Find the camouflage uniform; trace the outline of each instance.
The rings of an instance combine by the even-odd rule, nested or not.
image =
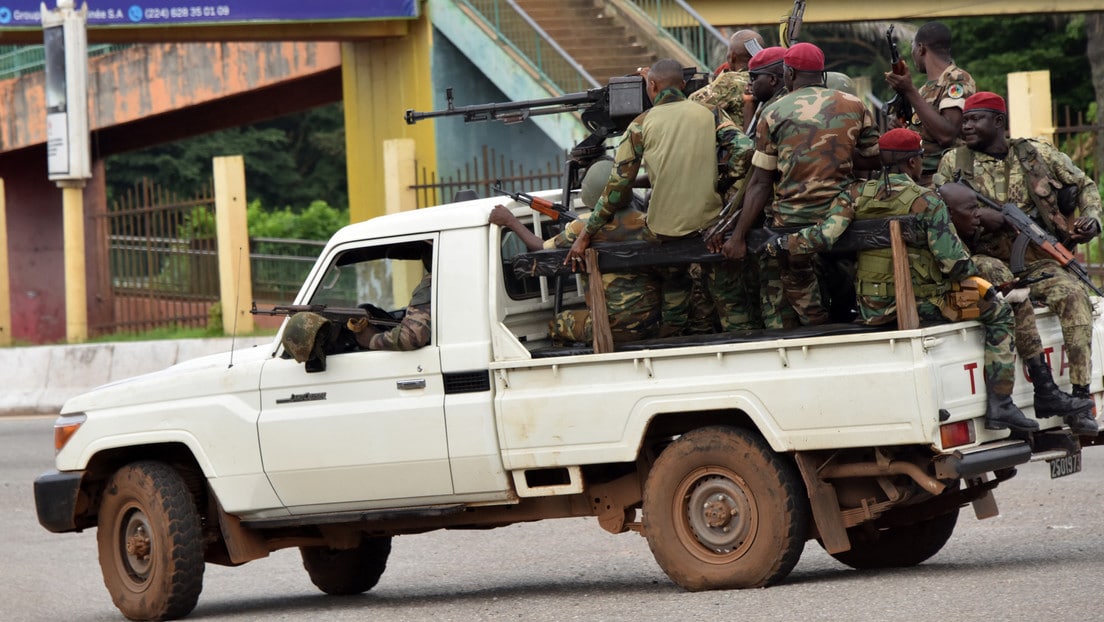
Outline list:
[[[668,88],[657,94],[653,107],[635,118],[628,128],[615,154],[616,165],[606,188],[590,216],[586,229],[592,237],[616,212],[627,207],[632,184],[642,164],[647,168],[653,187],[647,218],[648,229],[659,239],[689,237],[712,225],[720,218],[721,200],[716,190],[718,175],[716,164],[736,177],[746,176],[752,143],[722,110],[689,102],[678,89]],[[687,266],[672,266],[654,270],[662,282],[662,335],[685,334],[689,329],[690,292],[692,283]],[[746,305],[746,290],[717,288],[711,292],[719,307],[725,310],[721,315],[722,322],[734,315],[727,310],[734,306],[738,309]],[[713,272],[740,269],[736,262],[723,262],[712,267]],[[725,331],[748,327],[723,325]],[[706,126],[710,136],[705,139]],[[692,140],[700,134],[701,140]]]
[[[750,73],[745,69],[734,71],[726,71],[719,74],[706,86],[696,91],[690,95],[689,99],[707,106],[716,106],[724,110],[737,126],[743,129],[748,120],[744,119],[744,110],[745,96],[750,79]]]
[[[793,328],[800,324],[793,308],[786,302],[782,285],[780,267],[778,259],[767,256],[754,257],[759,291],[758,320],[766,328]],[[761,104],[762,111],[789,92],[783,87],[768,101]],[[769,202],[764,208],[764,222],[773,222],[773,209]]]
[[[432,275],[427,273],[412,293],[411,299],[406,309],[405,314],[400,324],[386,331],[375,334],[371,338],[368,346],[370,350],[393,350],[406,351],[418,349],[429,343],[431,335],[431,308],[430,303]]]
[[[765,109],[756,131],[756,149],[751,163],[768,171],[778,171],[780,175],[775,191],[773,224],[777,226],[807,225],[816,223],[824,217],[834,199],[852,179],[852,152],[856,150],[865,157],[878,154],[877,132],[871,115],[859,99],[849,94],[817,86],[805,86],[784,96]],[[822,324],[830,320],[817,274],[819,257],[809,254],[791,254],[779,260],[782,286],[786,301],[794,309],[802,325]],[[764,312],[764,321],[768,326],[777,323]]]
[[[653,270],[646,268],[632,271],[603,273],[602,277],[611,332],[615,343],[655,337],[659,327],[661,303],[659,282]],[[625,209],[615,213],[611,221],[594,235],[595,242],[615,242],[633,240],[655,241],[654,237],[647,229],[643,213],[635,209]],[[589,342],[593,340],[592,321],[588,310],[566,310],[558,314],[550,323],[550,334],[554,340],[564,342]],[[584,221],[576,220],[568,223],[558,235],[544,242],[546,248],[570,248],[584,228]]]
[[[1100,197],[1095,183],[1074,165],[1067,156],[1048,144],[1029,139],[1012,139],[1008,155],[1001,159],[963,147],[944,153],[935,178],[937,183],[952,180],[958,171],[980,192],[999,203],[1012,202],[1061,241],[1065,238],[1073,217],[1062,217],[1057,208],[1057,189],[1071,184],[1079,188],[1079,215],[1100,221]],[[1086,290],[1079,280],[1031,244],[1025,254],[1025,271],[1014,276],[1021,277],[1049,272],[1052,277],[1030,285],[1031,299],[1042,302],[1058,316],[1070,364],[1070,378],[1074,385],[1088,385],[1091,377],[1092,305]],[[983,274],[988,280],[998,283],[1010,280],[1011,247],[1017,233],[1007,227],[997,232],[984,231],[972,245],[977,254],[993,257],[1005,265],[1001,270],[993,262]],[[1022,357],[1031,358],[1042,351],[1031,308],[1025,304],[1017,309],[1017,346]],[[991,209],[983,204],[979,209]]]
[[[939,112],[951,108],[963,108],[965,99],[977,92],[976,84],[968,72],[951,63],[936,80],[929,80],[919,90],[921,97]],[[922,124],[915,110],[907,127],[917,132],[922,136],[923,164],[922,185],[927,185],[933,173],[937,170],[942,154],[946,151],[930,134]],[[951,148],[963,145],[961,138],[956,138]]]
[[[878,179],[853,184],[838,197],[824,222],[808,227],[789,238],[789,249],[799,251],[817,251],[830,249],[852,220],[914,214],[926,238],[926,247],[909,247],[909,261],[919,318],[936,324],[957,318],[946,298],[952,284],[979,273],[967,249],[952,225],[947,207],[935,192],[919,185],[905,174],[894,173],[889,176],[891,192],[883,198],[884,180]],[[894,321],[897,312],[891,249],[877,249],[859,252],[855,284],[861,320],[864,324],[879,325]],[[996,394],[1010,394],[1014,380],[1013,311],[1008,305],[980,300],[978,320],[985,328],[985,377]]]

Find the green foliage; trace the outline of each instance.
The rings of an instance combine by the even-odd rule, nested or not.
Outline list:
[[[261,207],[261,201],[251,201],[247,209],[248,228],[250,237],[316,240],[326,241],[336,231],[349,223],[349,214],[347,209],[337,210],[321,200],[313,200],[306,209],[297,213],[289,207],[267,211]]]
[[[194,197],[198,189],[209,185],[212,174],[212,157],[242,154],[245,163],[247,196],[265,205],[297,208],[319,198],[343,209],[348,207],[343,116],[342,104],[335,104],[249,126],[229,129],[129,153],[110,156],[105,162],[108,203],[112,202],[145,176],[163,188],[181,197]]]

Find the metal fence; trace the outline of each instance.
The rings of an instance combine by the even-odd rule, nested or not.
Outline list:
[[[529,169],[496,153],[494,149],[484,145],[480,154],[475,156],[453,175],[438,178],[436,173],[415,162],[417,183],[410,187],[417,192],[417,207],[421,208],[451,201],[457,192],[464,190],[473,190],[480,198],[494,196],[493,185],[500,184],[503,188],[512,192],[528,192],[562,187],[563,164],[568,154],[559,161],[546,163],[544,169]]]
[[[44,45],[25,45],[23,46],[0,46],[0,79],[14,78],[43,70],[45,65]],[[107,44],[94,44],[88,46],[88,57],[93,57],[103,55],[132,46],[132,44],[121,45]]]

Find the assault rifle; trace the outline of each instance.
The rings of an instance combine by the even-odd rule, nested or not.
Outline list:
[[[1065,246],[1013,203],[1000,204],[971,187],[979,201],[992,208],[1000,211],[1008,224],[1012,226],[1019,234],[1013,243],[1010,261],[1010,267],[1014,275],[1025,270],[1025,254],[1028,243],[1033,244],[1086,284],[1095,294],[1104,298],[1104,293],[1094,285],[1085,268]]]
[[[795,0],[794,5],[789,13],[783,16],[781,21],[779,30],[781,45],[784,47],[790,47],[798,42],[801,27],[806,4],[805,0]]]
[[[503,189],[499,184],[492,185],[492,190],[509,197],[516,201],[527,205],[534,210],[549,217],[552,222],[558,222],[562,219],[569,222],[578,219],[577,215],[569,209],[558,203],[554,203],[545,199],[522,192],[512,193]]]
[[[883,113],[887,118],[894,117],[898,119],[902,125],[907,124],[913,113],[911,105],[907,99],[898,92],[888,101],[884,104]],[[890,25],[885,35],[890,47],[890,62],[892,74],[901,75],[907,74],[907,67],[904,60],[900,56],[897,45],[892,35],[896,26]]]
[[[369,323],[381,327],[387,328],[398,326],[400,322],[392,317],[385,311],[373,305],[367,304],[360,307],[335,307],[323,304],[291,305],[276,305],[269,309],[260,309],[254,301],[249,312],[256,315],[281,316],[279,315],[291,316],[301,312],[314,312],[344,327],[348,319],[359,318],[367,318]]]

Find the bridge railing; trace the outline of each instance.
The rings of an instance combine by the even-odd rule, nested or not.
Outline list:
[[[703,69],[711,70],[721,63],[727,52],[728,39],[715,28],[683,0],[628,0],[642,11],[656,27],[659,32],[674,39],[691,53]]]
[[[31,45],[27,46],[0,46],[0,80],[18,77],[43,70],[45,65],[45,54],[43,45]],[[132,45],[98,44],[100,45],[88,45],[88,57],[93,57],[106,54],[126,48]]]

